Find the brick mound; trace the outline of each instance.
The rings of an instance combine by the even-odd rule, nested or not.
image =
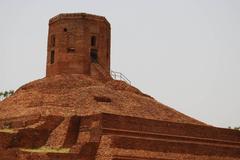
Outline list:
[[[7,160],[96,160],[192,160],[240,160],[240,132],[232,130],[213,127],[200,122],[156,101],[156,100],[122,81],[110,80],[106,82],[102,82],[83,75],[59,75],[52,77],[44,78],[27,84],[18,89],[15,94],[6,99],[0,103],[0,160]]]
[[[38,114],[44,116],[52,115],[59,116],[68,117],[73,115],[77,115],[81,116],[102,113],[108,113],[138,117],[146,118],[149,119],[162,120],[174,122],[188,123],[204,125],[203,123],[185,115],[169,107],[158,102],[149,96],[144,94],[136,88],[122,81],[111,80],[105,83],[91,78],[89,76],[81,75],[58,75],[53,77],[49,77],[34,81],[25,85],[18,89],[14,95],[6,99],[0,103],[0,119],[29,116]]]

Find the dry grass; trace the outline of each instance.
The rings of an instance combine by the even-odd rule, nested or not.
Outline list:
[[[41,147],[39,148],[33,149],[29,149],[21,148],[20,150],[25,152],[29,152],[42,153],[68,153],[70,152],[70,148],[55,148],[45,147]]]
[[[6,129],[8,128],[4,129],[0,129],[0,132],[9,133],[15,133],[18,132],[12,129]]]

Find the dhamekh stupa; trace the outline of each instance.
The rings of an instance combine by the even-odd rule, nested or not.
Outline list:
[[[60,14],[50,19],[49,24],[46,71],[46,77],[31,82],[21,87],[11,96],[0,102],[0,160],[240,160],[240,131],[213,127],[181,113],[167,106],[160,103],[150,96],[145,94],[130,84],[124,76],[119,73],[111,72],[110,66],[111,30],[110,24],[104,17],[83,13],[71,13],[67,14]],[[116,76],[120,76],[121,80],[116,80]]]

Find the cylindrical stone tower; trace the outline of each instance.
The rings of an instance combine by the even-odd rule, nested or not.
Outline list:
[[[46,76],[51,76],[59,74],[84,74],[91,75],[91,64],[94,63],[99,65],[106,73],[110,73],[110,33],[111,31],[110,24],[104,17],[100,16],[92,15],[84,13],[72,13],[70,14],[60,14],[54,17],[49,20],[48,46],[47,51],[47,65]]]

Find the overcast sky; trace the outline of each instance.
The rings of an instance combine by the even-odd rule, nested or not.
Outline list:
[[[125,74],[132,82],[132,84],[144,92],[154,97],[159,101],[177,110],[209,124],[221,127],[236,126],[240,126],[240,4],[240,0],[117,0],[13,0],[0,0],[0,90],[5,90],[16,89],[28,82],[45,76],[46,63],[48,19],[62,12],[86,12],[105,16],[111,24],[112,32],[111,61],[111,66],[112,70],[119,71]]]

